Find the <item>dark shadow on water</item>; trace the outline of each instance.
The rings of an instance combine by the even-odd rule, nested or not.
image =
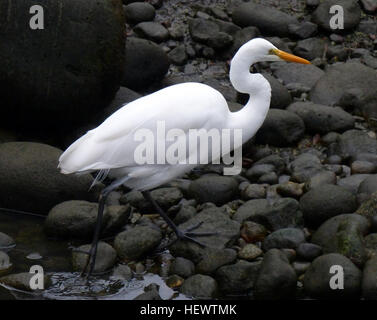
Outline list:
[[[39,265],[43,267],[45,273],[50,276],[52,284],[48,289],[37,292],[27,292],[18,290],[0,285],[0,300],[7,299],[33,299],[76,300],[81,299],[85,300],[92,299],[99,300],[106,299],[131,300],[144,292],[144,287],[154,283],[159,285],[159,294],[162,299],[189,299],[183,295],[169,288],[158,274],[146,273],[141,277],[126,281],[112,278],[109,273],[94,277],[87,283],[77,272],[73,272],[71,261],[71,251],[70,246],[75,246],[79,244],[66,241],[49,239],[43,232],[44,216],[27,215],[0,211],[0,230],[13,238],[17,246],[7,252],[13,266],[12,273],[29,272],[32,265]]]

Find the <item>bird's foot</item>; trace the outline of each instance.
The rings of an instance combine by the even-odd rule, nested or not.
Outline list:
[[[176,233],[179,240],[190,241],[195,243],[204,248],[206,245],[202,242],[198,240],[195,239],[195,237],[200,237],[218,235],[218,233],[216,232],[191,232],[194,230],[200,227],[203,223],[204,222],[200,222],[182,231],[178,229]]]

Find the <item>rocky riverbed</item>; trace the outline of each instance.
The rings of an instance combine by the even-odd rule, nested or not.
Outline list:
[[[0,119],[0,207],[37,214],[35,218],[10,212],[0,217],[0,280],[8,289],[1,288],[0,297],[11,298],[9,287],[18,288],[16,298],[30,298],[29,269],[32,264],[41,265],[46,270],[45,291],[36,296],[48,299],[59,298],[170,299],[237,298],[250,299],[377,299],[377,0],[286,0],[282,1],[202,0],[97,1],[94,7],[89,0],[80,2],[80,9],[67,0],[59,1],[60,7],[51,3],[45,32],[37,34],[22,28],[28,18],[16,14],[27,7],[28,0],[17,0],[18,11],[8,6],[16,1],[0,3],[0,12],[9,12],[8,28],[1,24],[0,31],[0,41],[10,45],[0,47],[1,114]],[[169,85],[190,81],[205,83],[222,92],[232,111],[239,110],[248,98],[233,89],[228,79],[229,61],[242,44],[255,37],[264,37],[281,49],[311,60],[312,65],[299,65],[282,62],[262,63],[253,66],[253,72],[261,72],[272,86],[271,108],[263,125],[254,138],[243,146],[243,170],[238,176],[222,176],[222,165],[209,165],[152,191],[151,195],[181,229],[203,222],[198,232],[217,231],[217,235],[200,238],[207,247],[176,240],[174,234],[138,191],[120,189],[111,193],[106,206],[94,277],[88,287],[78,276],[87,256],[71,248],[87,250],[94,230],[101,184],[88,191],[93,179],[92,175],[68,176],[60,174],[56,167],[60,153],[78,137],[98,124],[124,104]],[[333,30],[328,27],[330,6],[336,2],[344,8],[344,30]],[[343,272],[343,289],[333,289],[330,284],[338,274],[334,268]]]

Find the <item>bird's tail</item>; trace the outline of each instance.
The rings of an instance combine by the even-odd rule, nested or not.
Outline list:
[[[58,168],[60,169],[61,173],[66,174],[83,172],[91,170],[90,165],[94,164],[93,163],[92,159],[96,159],[96,153],[98,149],[95,146],[91,138],[92,138],[93,132],[89,131],[73,143],[67,149],[59,158]]]

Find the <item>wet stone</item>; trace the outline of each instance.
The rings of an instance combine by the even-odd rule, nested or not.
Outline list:
[[[206,175],[192,182],[189,188],[189,195],[194,198],[200,203],[211,202],[217,205],[222,205],[232,200],[237,196],[238,192],[238,185],[235,179],[231,177],[220,176],[214,175]]]
[[[298,257],[304,260],[311,261],[322,254],[322,247],[318,245],[311,243],[302,243],[300,244],[299,244],[296,250],[297,254]]]
[[[2,232],[0,232],[0,250],[3,250],[8,249],[14,246],[15,244],[15,240],[6,234]]]
[[[179,210],[173,220],[177,225],[181,224],[189,220],[195,216],[196,214],[197,213],[195,208],[191,206],[187,205],[183,205]]]
[[[354,263],[358,266],[362,266],[365,262],[367,258],[367,253],[365,249],[364,239],[363,238],[367,230],[369,230],[370,224],[366,218],[356,214],[345,214],[336,216],[328,220],[318,228],[318,230],[312,235],[312,242],[321,246],[324,253],[338,253],[349,258]]]
[[[244,260],[239,260],[234,264],[227,265],[218,269],[215,276],[220,286],[222,292],[232,294],[238,294],[245,293],[249,290],[254,287],[255,281],[259,272],[261,263],[260,261],[254,262],[248,262]]]
[[[247,261],[253,260],[262,255],[263,251],[257,246],[253,244],[247,244],[239,251],[238,256],[240,259],[249,260]]]
[[[262,176],[269,173],[273,172],[275,170],[275,166],[272,164],[256,164],[253,166],[246,172],[246,176],[250,181],[255,182]]]
[[[187,259],[181,257],[177,257],[172,263],[170,267],[169,273],[171,274],[175,274],[182,277],[183,278],[187,278],[194,274],[195,266],[193,262]]]
[[[171,62],[176,65],[180,66],[184,65],[187,61],[188,57],[186,51],[186,49],[184,45],[180,45],[175,48],[168,53],[168,56]]]
[[[351,168],[352,174],[368,174],[375,173],[377,169],[377,166],[374,164],[370,162],[366,161],[356,160],[351,164]]]
[[[263,250],[267,251],[274,248],[279,248],[277,249],[283,248],[296,249],[300,244],[305,242],[305,236],[303,231],[299,229],[293,228],[284,228],[273,232],[264,239],[263,244]]]
[[[7,275],[0,278],[0,283],[1,283],[19,290],[31,292],[36,291],[31,288],[30,284],[31,278],[32,280],[33,275],[32,273],[24,272],[25,273],[20,273]],[[43,281],[43,285],[44,289],[47,289],[50,285],[51,284],[49,276],[45,275],[44,274]]]
[[[241,237],[248,243],[253,243],[261,241],[265,240],[264,239],[267,235],[267,230],[263,225],[250,221],[245,221],[242,226],[241,233]]]
[[[165,27],[158,23],[154,22],[141,22],[135,26],[134,31],[140,36],[158,43],[168,40],[169,36],[169,32],[168,31]]]
[[[303,185],[289,181],[285,183],[283,183],[278,185],[276,189],[277,193],[284,197],[287,197],[298,198],[302,196],[304,191],[303,190]]]
[[[332,184],[332,185],[336,184],[337,179],[335,173],[331,171],[323,171],[318,173],[309,179],[305,186],[307,190],[318,188],[326,184]]]
[[[310,296],[314,298],[321,298],[346,299],[359,297],[361,287],[362,275],[361,271],[347,258],[340,254],[334,253],[323,255],[314,260],[306,272],[304,279],[304,284],[305,292]],[[344,274],[344,290],[332,290],[329,285],[332,275],[329,271],[332,266],[337,265],[342,266]]]
[[[214,250],[206,251],[203,255],[201,260],[196,266],[195,273],[207,274],[211,274],[215,272],[219,268],[223,266],[231,263],[235,261],[237,257],[237,252],[232,249],[227,248],[223,250]]]
[[[180,289],[181,293],[191,297],[197,298],[208,299],[215,298],[218,294],[218,285],[215,279],[207,275],[196,274],[186,279]]]
[[[166,285],[171,288],[174,289],[178,288],[183,284],[184,280],[183,278],[177,275],[170,275],[166,280]]]
[[[115,267],[113,272],[112,275],[113,278],[119,279],[127,281],[132,279],[133,275],[133,273],[130,267],[126,265],[120,264],[116,267]]]
[[[296,261],[292,263],[292,266],[295,271],[298,277],[299,276],[305,273],[310,266],[310,262],[309,262]]]
[[[138,259],[140,257],[148,253],[160,244],[160,242],[162,239],[161,231],[157,229],[147,226],[136,226],[134,227],[122,232],[117,235],[114,241],[114,247],[116,250],[118,255],[121,259],[130,260]]]
[[[297,200],[290,198],[281,198],[283,199],[269,200],[263,199],[249,200],[239,207],[233,217],[233,219],[240,222],[251,221],[261,224],[270,230],[276,230],[288,227],[294,227],[302,223],[302,215]]]
[[[230,219],[228,213],[224,212],[221,208],[213,207],[209,207],[200,212],[191,219],[178,226],[182,230],[195,226],[196,226],[200,223],[202,224],[192,232],[215,232],[215,235],[201,236],[198,240],[207,246],[204,248],[195,243],[186,241],[179,240],[171,245],[170,249],[172,254],[175,256],[181,256],[194,262],[194,263],[198,263],[208,254],[219,251],[231,246],[239,238],[240,232],[240,223]]]
[[[245,187],[241,189],[241,197],[246,200],[254,199],[258,199],[265,198],[266,196],[266,187],[262,185],[258,184],[249,184],[247,182]]]
[[[376,300],[377,298],[377,257],[374,257],[366,262],[366,264],[363,270],[362,287],[362,295],[364,299],[369,300]]]
[[[0,276],[3,276],[11,271],[12,267],[12,264],[10,258],[6,252],[2,251],[0,251]]]
[[[134,299],[135,300],[162,300],[162,299],[159,293],[159,287],[157,284],[153,283],[144,288],[144,293],[141,294]]]
[[[117,255],[115,250],[108,244],[104,242],[100,241],[98,244],[96,261],[93,272],[97,273],[106,271],[114,266],[116,259]],[[73,251],[72,255],[72,259],[73,269],[80,272],[84,269],[86,263],[89,255],[78,251],[89,252],[91,245],[87,244],[77,248],[77,252]]]
[[[268,300],[291,299],[295,297],[297,278],[295,270],[293,269],[284,253],[277,249],[270,249],[265,255],[257,278],[255,284],[255,298],[259,300]]]
[[[128,5],[124,7],[126,22],[136,24],[140,22],[151,21],[154,19],[156,13],[154,8],[151,4],[147,3],[136,2]]]
[[[305,221],[311,225],[317,226],[328,219],[337,215],[349,213],[353,213],[357,208],[357,203],[356,198],[350,191],[338,186],[325,184],[307,192],[300,200],[300,207],[303,212]]]

